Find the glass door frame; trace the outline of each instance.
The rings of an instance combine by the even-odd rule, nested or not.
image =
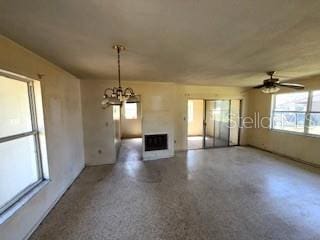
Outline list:
[[[203,130],[203,149],[218,148],[230,147],[235,146],[240,146],[240,142],[241,136],[240,137],[241,131],[241,127],[242,123],[241,119],[242,113],[242,99],[203,99],[204,103],[204,111]],[[207,102],[209,102],[210,101],[214,102],[217,101],[228,101],[228,107],[229,105],[228,112],[229,110],[228,117],[228,125],[227,123],[228,129],[228,138],[226,146],[215,146],[215,137],[213,137],[213,142],[212,146],[206,146],[206,140],[207,120]],[[230,127],[231,117],[230,119],[231,113],[231,101],[234,100],[238,100],[239,102],[239,116],[238,133],[238,137],[237,144],[230,144]],[[215,128],[214,126],[214,130],[215,132]]]

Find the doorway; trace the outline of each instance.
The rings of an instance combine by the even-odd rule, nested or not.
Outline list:
[[[120,155],[119,159],[128,159],[128,157],[123,157],[130,152],[132,159],[142,159],[142,118],[141,101],[138,103],[130,103],[124,102],[121,108],[121,115],[120,119],[121,125],[121,144]],[[136,96],[140,99],[140,96]]]
[[[141,103],[128,103],[124,102],[121,108],[121,138],[123,139],[142,138],[142,124],[141,107]]]
[[[193,100],[188,100],[188,130],[187,135],[188,149],[199,149],[203,148],[203,138],[204,134],[203,130],[204,130],[203,126],[204,116],[204,100],[200,99],[195,99]]]
[[[188,149],[214,148],[221,147],[237,146],[240,142],[240,127],[241,105],[241,100],[233,100],[229,99],[225,100],[218,100],[197,99],[193,100],[188,100]]]

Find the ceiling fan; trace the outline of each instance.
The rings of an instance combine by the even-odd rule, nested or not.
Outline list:
[[[265,73],[271,77],[263,81],[263,84],[253,87],[256,89],[262,89],[262,92],[265,93],[269,93],[269,94],[277,92],[280,90],[280,87],[285,87],[292,88],[298,90],[303,90],[304,88],[304,86],[300,84],[290,83],[284,83],[280,82],[279,78],[274,78],[273,76],[275,72],[276,71],[269,71]]]

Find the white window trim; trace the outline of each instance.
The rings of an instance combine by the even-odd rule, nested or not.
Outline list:
[[[36,185],[28,192],[24,195],[17,201],[11,206],[2,213],[0,215],[0,225],[4,223],[8,220],[22,207],[42,190],[51,180],[48,180],[44,179]]]
[[[303,132],[290,131],[290,130],[277,129],[273,128],[273,118],[276,101],[275,100],[276,95],[295,93],[293,92],[284,93],[276,94],[272,94],[271,103],[270,119],[269,130],[275,132],[284,133],[288,133],[294,135],[309,137],[316,138],[320,138],[320,134],[313,134],[308,132],[309,124],[309,120],[311,120],[307,117],[312,113],[320,113],[320,112],[317,112],[311,111],[312,104],[313,92],[318,91],[320,91],[316,89],[313,90],[305,91],[300,92],[303,93],[308,93],[308,99],[306,111],[305,113],[304,130]]]
[[[28,136],[34,136],[35,140],[35,147],[37,156],[38,168],[39,180],[35,182],[28,186],[19,193],[6,204],[0,208],[0,224],[4,222],[9,218],[21,207],[29,200],[46,185],[49,181],[49,173],[47,164],[48,163],[43,160],[47,160],[46,151],[46,147],[45,136],[41,137],[40,141],[40,133],[37,116],[38,118],[37,105],[42,110],[42,99],[41,103],[36,100],[34,83],[36,80],[17,74],[13,73],[0,69],[0,75],[15,80],[26,82],[28,86],[28,90],[29,102],[31,118],[32,127],[32,131],[26,132],[21,133],[0,138],[0,144],[12,140],[22,138]],[[42,126],[41,134],[45,135],[44,134],[44,126]],[[44,125],[43,120],[44,119],[40,119],[42,124],[40,125]],[[42,165],[46,163],[46,167]],[[41,91],[39,94],[41,95]]]

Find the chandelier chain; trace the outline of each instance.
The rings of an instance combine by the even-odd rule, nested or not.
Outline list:
[[[118,61],[118,80],[119,88],[121,88],[120,72],[120,47],[117,47]]]

